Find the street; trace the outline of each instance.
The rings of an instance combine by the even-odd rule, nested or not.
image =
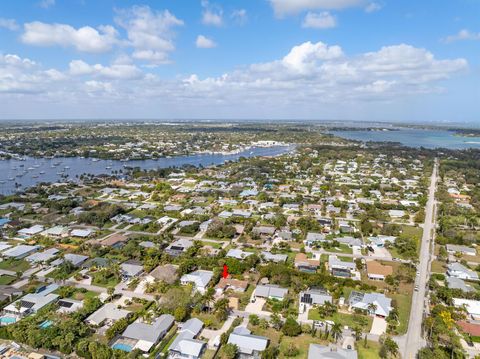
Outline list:
[[[429,274],[430,248],[430,243],[432,239],[432,234],[434,229],[435,217],[435,196],[437,181],[438,163],[436,159],[434,168],[432,173],[425,213],[425,221],[423,227],[423,234],[421,242],[420,255],[420,261],[417,268],[419,272],[414,285],[418,287],[418,291],[413,292],[411,309],[407,334],[402,338],[398,338],[400,343],[399,348],[403,358],[411,359],[416,357],[418,351],[425,345],[425,341],[422,336],[422,330],[421,330],[425,306],[426,286],[428,282]]]

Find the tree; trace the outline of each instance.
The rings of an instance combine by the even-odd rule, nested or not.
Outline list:
[[[258,316],[254,314],[250,314],[252,315],[249,315],[249,323],[254,326],[257,326],[258,325],[260,321]]]
[[[376,305],[373,303],[369,303],[367,307],[368,312],[373,315],[377,309],[377,305]]]
[[[279,330],[282,326],[282,321],[279,315],[275,313],[274,312],[270,318],[270,322],[273,328],[274,328],[277,330]]]
[[[295,357],[299,355],[299,350],[296,345],[292,342],[290,342],[283,352],[284,356],[287,357]]]
[[[362,337],[362,329],[358,326],[357,326],[353,328],[354,336],[356,341],[359,341]]]
[[[385,352],[387,357],[391,355],[392,357],[396,357],[398,353],[398,346],[396,342],[390,337],[386,337],[382,344],[382,348],[384,348],[384,352]]]
[[[335,341],[336,342],[340,339],[341,339],[343,335],[342,332],[342,327],[340,323],[334,323],[331,328],[330,331],[330,333]]]
[[[229,302],[228,298],[222,298],[216,302],[214,306],[215,310],[215,314],[218,320],[223,321],[227,319],[229,312],[230,308],[229,307]]]
[[[113,295],[115,291],[115,288],[113,287],[109,287],[108,286],[107,291],[108,296],[109,294],[110,300],[113,300]]]
[[[238,347],[234,344],[226,344],[222,346],[222,348],[220,358],[223,359],[235,359],[237,355],[238,351]]]
[[[288,336],[298,336],[302,331],[301,327],[292,317],[288,317],[283,325],[282,330],[283,333]]]
[[[261,357],[263,359],[277,359],[278,357],[279,352],[278,347],[274,346],[270,346],[263,351]]]
[[[179,305],[174,311],[174,317],[177,322],[181,322],[185,319],[187,315],[187,311],[185,307],[180,307]]]

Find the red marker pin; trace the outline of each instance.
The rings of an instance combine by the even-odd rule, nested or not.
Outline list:
[[[228,266],[225,264],[224,263],[222,277],[226,279],[228,276]]]

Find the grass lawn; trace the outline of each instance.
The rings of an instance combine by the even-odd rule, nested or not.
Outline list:
[[[28,262],[24,260],[6,260],[0,262],[0,269],[13,271],[14,272],[24,272],[30,268],[30,266]]]
[[[367,341],[367,346],[365,349],[363,340],[362,340],[358,342],[355,348],[357,350],[358,354],[358,359],[378,359],[379,357],[379,352],[380,346],[379,342]]]
[[[0,285],[8,285],[15,281],[16,279],[16,277],[11,276],[7,275],[3,275],[1,276],[0,277]]]
[[[431,272],[438,273],[444,273],[446,272],[445,263],[437,260],[433,260],[431,266]]]
[[[215,355],[216,350],[207,349],[204,353],[202,357],[204,359],[213,359]]]
[[[205,241],[198,241],[200,242],[202,246],[209,246],[216,249],[221,249],[222,247],[222,243],[217,243]]]
[[[87,298],[93,298],[99,295],[98,294],[98,293],[93,291],[89,291],[83,292],[78,291],[73,294],[72,298],[76,300],[83,300]]]
[[[199,319],[203,322],[204,322],[206,328],[210,329],[217,330],[221,328],[224,322],[222,322],[218,321],[218,320],[214,314],[204,313],[194,313],[193,316],[198,319]]]
[[[397,328],[399,333],[402,334],[406,333],[408,326],[412,298],[410,294],[394,294],[389,296],[393,299],[395,299],[399,314],[399,318],[400,324],[398,328]]]
[[[115,287],[119,282],[114,276],[110,277],[107,282],[100,282],[96,281],[94,275],[92,278],[92,285],[95,285],[107,288],[111,287]]]
[[[327,341],[319,339],[318,336],[314,337],[308,334],[303,334],[296,337],[292,337],[284,336],[281,338],[280,347],[280,353],[279,358],[289,358],[300,359],[307,358],[310,345],[311,343],[318,344],[327,345],[328,343]],[[292,342],[299,351],[298,355],[294,357],[288,357],[284,355],[285,350],[290,346]]]
[[[357,327],[358,323],[355,319],[360,317],[365,319],[368,323],[364,330],[369,332],[373,321],[372,317],[364,315],[358,314],[355,315],[353,314],[342,313],[338,312],[331,316],[323,318],[321,318],[317,310],[311,309],[309,312],[308,319],[315,320],[330,320],[336,323],[340,323],[343,326],[347,326],[350,328]]]

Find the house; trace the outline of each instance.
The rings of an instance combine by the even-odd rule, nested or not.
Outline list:
[[[308,354],[308,359],[330,358],[333,359],[357,359],[358,355],[356,350],[347,349],[339,348],[335,346],[325,346],[318,344],[310,344]]]
[[[311,247],[316,243],[319,242],[324,242],[325,240],[325,235],[321,233],[309,232],[308,231],[305,241],[306,246]]]
[[[257,286],[254,291],[253,295],[254,301],[257,297],[261,298],[274,299],[282,301],[286,296],[288,292],[288,288],[283,288],[277,285],[269,284],[265,284],[267,285],[257,285]]]
[[[193,242],[191,240],[182,238],[171,243],[165,250],[168,254],[175,257],[180,255],[193,246]]]
[[[50,237],[60,237],[64,236],[68,233],[68,229],[66,227],[60,226],[56,226],[52,227],[43,231],[42,234],[42,235]]]
[[[243,326],[239,326],[234,328],[228,339],[228,343],[236,345],[238,349],[238,357],[244,359],[257,359],[261,358],[261,354],[267,347],[269,342],[268,338],[262,336],[252,335],[250,330]]]
[[[131,313],[130,311],[122,309],[118,309],[114,303],[106,303],[96,311],[89,316],[85,321],[88,324],[95,326],[99,326],[105,323],[109,325],[118,320],[124,318],[128,317]]]
[[[59,295],[51,293],[57,289],[58,289],[58,285],[54,284],[49,284],[51,285],[41,287],[34,293],[29,293],[12,303],[5,307],[3,310],[4,313],[15,315],[17,318],[21,318],[36,313],[41,309],[50,304],[55,302],[59,297]]]
[[[169,359],[181,359],[185,358],[192,359],[197,359],[201,357],[206,347],[206,343],[195,339],[199,334],[203,327],[203,322],[196,318],[192,318],[185,322],[177,332],[178,333],[171,345],[169,347]]]
[[[0,303],[4,302],[5,301],[11,301],[14,297],[19,296],[23,294],[22,290],[9,285],[0,285]]]
[[[231,249],[227,252],[226,257],[239,259],[243,259],[253,254],[254,253],[250,252],[243,251],[239,249]]]
[[[356,268],[356,266],[354,262],[348,262],[340,260],[336,255],[329,255],[328,264],[329,271],[330,271],[332,275],[337,277],[348,278],[352,277],[353,272],[355,272]]]
[[[348,245],[350,247],[361,247],[363,244],[361,240],[362,239],[351,237],[352,236],[348,236],[346,237],[338,237],[334,239],[336,241],[342,244]]]
[[[178,270],[178,265],[167,264],[165,265],[160,265],[155,268],[152,272],[149,273],[149,277],[151,277],[155,280],[157,280],[165,282],[169,284],[172,284],[177,280],[178,276],[177,272]]]
[[[21,259],[26,257],[41,248],[37,245],[30,246],[32,245],[18,245],[15,247],[10,248],[3,252],[2,251],[2,256],[11,258],[16,259]]]
[[[448,288],[453,289],[459,289],[465,292],[473,292],[476,290],[471,286],[466,284],[462,279],[454,277],[451,277],[447,276],[446,279],[447,284]]]
[[[145,353],[149,352],[167,333],[174,324],[174,316],[167,314],[163,314],[150,324],[137,321],[129,325],[111,347],[115,349],[131,348],[131,350],[137,349]]]
[[[138,261],[134,260],[129,260],[119,265],[121,266],[120,267],[121,274],[124,280],[128,280],[135,277],[138,277],[144,270],[142,263]]]
[[[447,266],[447,275],[453,277],[462,279],[467,280],[478,281],[479,279],[478,275],[476,272],[469,269],[457,262],[453,262],[455,263],[449,263]]]
[[[10,219],[6,218],[0,218],[0,229],[1,229],[7,224],[10,222]]]
[[[57,312],[66,314],[75,312],[82,308],[83,308],[83,301],[78,301],[78,300],[63,298],[65,299],[60,299],[57,303],[59,307],[58,311]]]
[[[34,225],[28,228],[24,228],[18,231],[18,234],[24,236],[30,237],[40,233],[44,231],[44,227],[41,225]]]
[[[75,237],[82,238],[86,238],[90,236],[91,236],[94,231],[90,229],[74,229],[70,232],[70,236]]]
[[[55,248],[50,248],[42,252],[37,252],[30,255],[25,258],[28,262],[35,263],[43,263],[48,261],[54,258],[59,252],[59,250]]]
[[[367,311],[370,315],[374,315],[380,317],[387,317],[392,309],[391,303],[391,299],[380,293],[363,293],[355,291],[352,291],[348,300],[348,302],[350,309],[357,309]]]
[[[73,266],[78,267],[88,259],[90,257],[83,255],[81,255],[69,253],[64,255],[64,260],[70,262]]]
[[[349,223],[344,221],[340,221],[339,224],[339,229],[341,233],[353,233],[355,230],[354,226],[350,225]]]
[[[224,291],[228,290],[232,290],[235,292],[245,292],[245,291],[248,286],[248,282],[231,278],[221,278],[219,282],[215,287],[215,289],[218,295],[222,294]]]
[[[480,320],[480,301],[460,298],[453,298],[453,305],[458,308],[465,308],[465,309],[470,317],[474,320]]]
[[[294,264],[297,269],[304,272],[312,273],[316,272],[316,271],[320,264],[320,260],[309,259],[305,253],[297,253],[295,257],[295,262]]]
[[[191,283],[194,285],[194,290],[198,291],[203,294],[206,292],[207,287],[213,276],[213,272],[205,270],[197,270],[191,273],[183,275],[180,279],[181,284],[184,285]]]
[[[401,210],[389,210],[389,216],[393,218],[401,218],[405,215],[405,211]]]
[[[315,288],[311,288],[306,291],[302,291],[299,295],[299,299],[300,303],[311,305],[322,305],[326,303],[327,302],[333,303],[332,297],[325,289]]]
[[[266,251],[262,251],[261,254],[261,255],[265,261],[279,263],[283,263],[287,261],[288,255],[286,254],[273,254],[270,252]]]
[[[447,252],[451,254],[461,253],[462,255],[475,256],[476,256],[476,249],[474,248],[469,247],[461,245],[447,244],[446,247]]]
[[[109,236],[100,242],[101,246],[116,248],[116,249],[120,248],[124,246],[128,240],[128,237],[120,233],[116,233]]]
[[[82,268],[85,269],[95,268],[100,269],[110,267],[112,264],[117,262],[118,261],[112,259],[100,257],[96,257],[96,258],[89,259],[89,260],[82,264]]]
[[[384,247],[386,243],[393,243],[396,241],[396,237],[394,236],[378,235],[380,236],[376,236],[368,237],[369,242],[373,245],[377,246],[378,247]]]
[[[252,229],[252,233],[253,233],[260,236],[272,236],[275,232],[276,231],[275,227],[265,226],[257,226]]]
[[[388,265],[383,265],[382,263],[372,260],[370,260],[366,262],[366,267],[367,275],[370,280],[385,280],[385,277],[393,274],[393,267]]]
[[[468,322],[466,321],[457,321],[456,324],[461,328],[462,332],[466,333],[472,337],[480,337],[480,324]]]

